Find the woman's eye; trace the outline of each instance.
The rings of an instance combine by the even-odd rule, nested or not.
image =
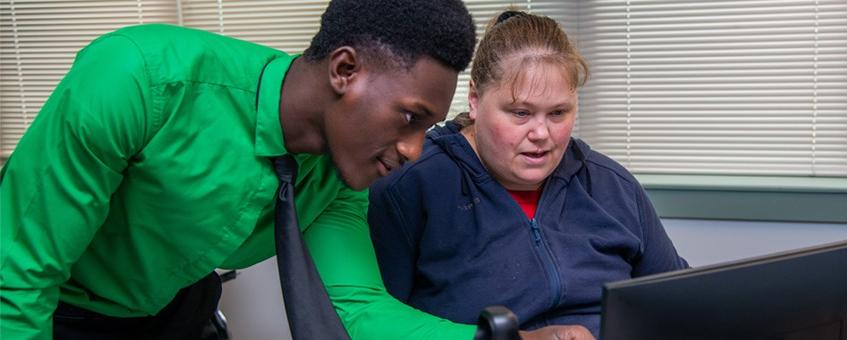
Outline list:
[[[516,110],[518,111],[513,111],[513,114],[518,117],[526,117],[530,115],[531,114],[527,111],[521,110]]]
[[[565,114],[565,111],[563,110],[554,110],[556,111],[552,111],[550,114],[554,116],[561,116]]]

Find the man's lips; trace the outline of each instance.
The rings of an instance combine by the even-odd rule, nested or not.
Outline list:
[[[391,170],[395,167],[394,163],[386,160],[382,158],[378,158],[378,166],[378,170],[381,176],[383,177],[388,175]]]

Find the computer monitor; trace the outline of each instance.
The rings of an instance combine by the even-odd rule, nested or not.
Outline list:
[[[752,258],[611,283],[604,285],[602,303],[601,340],[726,339],[847,340],[847,241]]]

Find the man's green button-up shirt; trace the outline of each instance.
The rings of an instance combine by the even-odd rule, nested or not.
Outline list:
[[[51,315],[59,300],[107,315],[126,317],[156,314],[181,289],[218,268],[244,268],[274,255],[273,208],[278,183],[270,158],[286,153],[278,111],[282,81],[293,58],[277,50],[207,32],[164,25],[146,25],[125,28],[99,38],[79,53],[74,65],[50,97],[0,173],[0,339],[39,339],[52,337]],[[472,338],[473,327],[454,324],[405,306],[385,293],[366,226],[367,193],[350,190],[339,179],[328,155],[295,155],[300,166],[295,200],[303,234],[334,304],[352,339]]]

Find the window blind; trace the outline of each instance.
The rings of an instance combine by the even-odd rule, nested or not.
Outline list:
[[[52,91],[68,70],[77,52],[97,36],[127,25],[157,22],[176,22],[176,8],[173,0],[52,1],[6,1],[0,1],[0,162],[11,154],[20,138]]]
[[[218,0],[181,0],[181,24],[185,26],[203,29],[233,37],[258,43],[279,49],[288,53],[302,53],[308,46],[320,26],[320,17],[329,2],[328,0],[264,0],[250,1]]]
[[[671,174],[811,176],[847,176],[847,2],[842,0],[792,1],[642,1],[579,1],[579,38],[581,50],[592,65],[592,77],[580,96],[580,136],[636,173]]]
[[[847,4],[837,0],[775,1],[623,1],[619,0],[531,1],[466,0],[481,38],[487,20],[508,6],[558,19],[592,65],[592,78],[581,92],[576,134],[638,173],[818,176],[847,176]],[[0,0],[0,158],[7,157],[58,81],[68,69],[77,50],[99,35],[125,25],[153,22],[169,22],[207,30],[268,45],[292,53],[302,52],[319,26],[319,18],[328,1],[138,0],[114,1],[19,1]],[[461,74],[450,115],[467,110],[468,71]]]

